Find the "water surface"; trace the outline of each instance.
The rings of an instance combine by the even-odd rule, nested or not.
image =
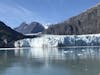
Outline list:
[[[99,75],[100,71],[100,48],[98,47],[92,48],[94,47],[89,47],[91,48],[36,48],[20,49],[4,50],[0,50],[0,75]]]

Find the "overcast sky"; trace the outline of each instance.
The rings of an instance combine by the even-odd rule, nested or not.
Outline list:
[[[43,24],[48,24],[48,23],[52,24],[53,23],[57,23],[65,20],[68,19],[68,18],[78,14],[87,9],[95,5],[95,4],[100,2],[100,0],[0,0],[0,20],[4,22],[11,27],[15,27],[19,26],[22,22],[26,22],[29,23],[33,21],[35,21],[39,22]]]

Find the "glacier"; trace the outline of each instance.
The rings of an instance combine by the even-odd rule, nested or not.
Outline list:
[[[89,34],[87,35],[43,35],[39,37],[35,38],[30,38],[19,40],[15,42],[15,47],[44,47],[42,48],[47,47],[59,47],[74,46],[100,46],[100,34]]]

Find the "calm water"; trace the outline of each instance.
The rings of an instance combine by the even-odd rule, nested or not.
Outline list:
[[[23,49],[7,50],[0,50],[0,75],[100,75],[100,48],[58,48],[60,49],[54,48],[50,48],[46,49],[40,48],[30,48],[28,49]]]

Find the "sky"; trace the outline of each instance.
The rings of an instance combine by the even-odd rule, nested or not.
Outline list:
[[[61,22],[68,19],[69,18],[78,14],[79,14],[89,8],[90,8],[95,5],[95,4],[100,2],[100,0],[0,0],[0,21],[2,21],[9,26],[13,28],[17,27],[18,26],[23,22],[30,23],[36,21],[34,22],[38,22],[42,24],[53,24]]]

